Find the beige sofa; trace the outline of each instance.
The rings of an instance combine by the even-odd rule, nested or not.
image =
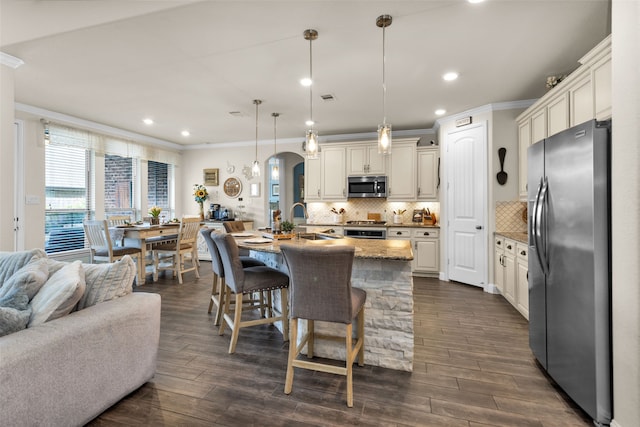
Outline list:
[[[155,372],[160,328],[160,296],[156,294],[137,292],[103,302],[29,328],[0,337],[0,423],[7,426],[64,426],[83,425],[153,377]]]

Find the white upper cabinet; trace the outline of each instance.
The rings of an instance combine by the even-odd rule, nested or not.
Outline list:
[[[578,61],[583,64],[575,71],[526,110],[517,119],[519,134],[519,191],[521,200],[525,200],[527,196],[526,182],[527,178],[527,150],[528,146],[568,128],[592,119],[603,120],[611,118],[611,37],[609,36]]]
[[[346,162],[347,166],[347,176],[360,175],[385,175],[386,171],[385,162],[385,156],[378,153],[377,143],[373,143],[371,144],[363,144],[347,146],[346,151],[347,158]]]
[[[438,200],[439,178],[439,163],[438,148],[418,148],[417,153],[417,173],[418,177],[417,200]]]
[[[345,163],[346,151],[344,146],[326,146],[322,146],[321,166],[321,188],[322,200],[347,200],[346,177],[345,171],[346,171]]]
[[[417,140],[412,140],[409,142],[403,142],[393,141],[392,149],[388,163],[388,177],[387,200],[396,200],[407,201],[416,200],[416,189],[417,185],[416,174],[416,148]]]
[[[305,173],[304,177],[305,181],[304,199],[306,202],[311,201],[317,201],[321,199],[321,161],[320,157],[323,153],[319,153],[319,157],[315,159],[305,159]]]

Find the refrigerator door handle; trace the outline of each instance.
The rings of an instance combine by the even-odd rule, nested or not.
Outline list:
[[[548,259],[546,251],[546,236],[543,229],[546,224],[542,223],[545,217],[548,189],[548,181],[546,176],[542,182],[542,186],[539,197],[539,204],[538,217],[536,222],[538,230],[536,235],[539,239],[538,251],[544,275],[549,275],[549,270]]]
[[[531,233],[533,236],[533,243],[534,241],[536,255],[541,266],[544,274],[547,275],[548,271],[545,254],[543,253],[544,249],[544,244],[541,225],[543,212],[544,195],[546,192],[546,181],[541,177],[536,193],[532,215]]]

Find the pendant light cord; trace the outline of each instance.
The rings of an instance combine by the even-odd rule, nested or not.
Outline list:
[[[258,107],[261,101],[259,100],[255,100],[254,102],[256,106],[256,133],[255,131],[256,136],[255,155],[255,161],[257,161],[258,149]]]
[[[309,51],[310,51],[309,62],[310,66],[310,70],[309,77],[311,81],[311,83],[309,87],[310,95],[310,112],[311,130],[313,130],[314,123],[313,120],[313,81],[312,72],[313,68],[312,61],[313,56],[312,53],[312,46],[313,38],[309,39],[310,46]]]
[[[383,32],[382,51],[383,52],[382,59],[382,81],[383,103],[383,125],[386,125],[386,76],[385,69],[386,57],[385,50],[386,40],[385,36],[386,30],[386,24],[383,28]]]

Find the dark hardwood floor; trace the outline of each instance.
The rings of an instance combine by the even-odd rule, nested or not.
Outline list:
[[[409,373],[369,366],[354,368],[354,408],[346,408],[345,377],[296,369],[292,395],[283,394],[288,346],[283,341],[280,332],[271,325],[242,329],[235,354],[228,355],[229,332],[220,337],[207,311],[212,279],[210,264],[202,261],[200,279],[195,281],[193,273],[187,273],[183,286],[167,276],[155,283],[136,288],[140,292],[156,292],[162,294],[162,321],[157,373],[153,379],[106,411],[89,424],[94,426],[141,425],[163,426],[326,426],[349,425],[376,426],[589,426],[591,421],[559,391],[537,366],[529,349],[526,320],[500,296],[487,294],[475,287],[415,277],[415,352],[414,373]]]

